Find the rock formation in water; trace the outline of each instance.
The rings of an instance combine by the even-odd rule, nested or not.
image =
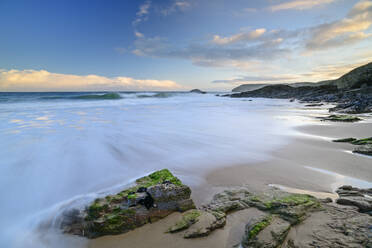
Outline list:
[[[198,89],[194,89],[189,92],[191,93],[196,93],[201,94],[205,94],[207,93]]]

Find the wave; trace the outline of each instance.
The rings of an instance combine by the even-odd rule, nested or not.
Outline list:
[[[170,97],[174,95],[174,93],[164,92],[160,92],[158,93],[157,93],[153,95],[143,94],[137,95],[137,98],[166,98]]]
[[[122,99],[121,95],[118,93],[105,93],[107,94],[98,95],[100,94],[88,95],[84,95],[73,97],[71,98],[74,99],[91,100],[98,100],[100,99],[105,100],[109,100]]]
[[[122,99],[122,96],[118,93],[106,93],[104,94],[92,94],[86,95],[70,96],[66,97],[62,96],[51,96],[41,97],[38,99],[45,100],[61,100],[66,99],[85,100],[111,100]]]

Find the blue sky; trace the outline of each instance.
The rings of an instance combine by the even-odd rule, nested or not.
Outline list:
[[[304,81],[316,81],[338,77],[349,70],[372,60],[372,0],[366,0],[177,0],[157,1],[127,0],[71,1],[1,0],[0,5],[0,27],[2,31],[0,42],[0,91],[94,90],[184,90],[195,88],[214,90],[228,90],[242,83],[282,83]]]

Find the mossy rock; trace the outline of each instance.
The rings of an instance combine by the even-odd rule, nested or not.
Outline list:
[[[358,139],[352,138],[341,138],[343,139],[339,139],[333,140],[333,142],[340,143],[350,143],[355,141]]]
[[[342,122],[354,122],[361,121],[362,119],[358,117],[349,115],[329,115],[331,116],[320,118],[327,121]]]
[[[136,180],[137,185],[140,187],[149,187],[167,181],[175,185],[179,186],[183,185],[181,181],[176,177],[167,169],[162,169],[164,170],[157,171],[149,175]]]
[[[355,140],[351,141],[351,144],[356,145],[366,145],[371,144],[372,146],[372,137],[368,138],[367,138]]]
[[[269,215],[264,218],[259,220],[252,224],[252,222],[246,226],[246,232],[242,242],[242,247],[246,248],[251,247],[259,247],[274,248],[278,247],[282,244],[286,237],[290,229],[291,225],[290,223],[282,219],[278,216],[274,215]]]
[[[366,144],[368,145],[363,145],[356,147],[353,151],[353,153],[356,153],[364,155],[372,156],[372,144]]]
[[[183,214],[181,219],[174,224],[174,225],[169,228],[167,232],[173,233],[178,232],[184,230],[188,228],[193,224],[197,222],[199,217],[201,214],[202,213],[198,210],[189,210]]]
[[[83,236],[90,238],[94,238],[105,235],[111,235],[124,233],[147,223],[158,220],[176,211],[185,211],[196,208],[191,198],[191,189],[185,185],[167,169],[164,169],[150,174],[137,180],[135,185],[116,194],[96,199],[83,211],[81,220],[73,226],[67,226],[61,227],[65,232]]]
[[[252,239],[255,237],[265,228],[271,223],[272,217],[270,214],[269,216],[267,216],[250,227],[248,228],[247,235],[248,239]]]

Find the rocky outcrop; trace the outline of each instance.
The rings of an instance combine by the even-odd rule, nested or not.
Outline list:
[[[366,215],[370,208],[369,198],[365,195],[371,195],[372,189],[363,190],[344,185],[337,191],[340,196],[337,202],[348,207],[332,203],[331,199],[319,200],[309,195],[293,194],[283,192],[277,189],[258,194],[253,194],[245,188],[230,189],[215,195],[211,202],[197,210],[186,211],[175,224],[168,229],[169,232],[182,232],[184,238],[194,238],[209,235],[212,231],[225,225],[227,215],[234,212],[249,208],[259,209],[260,214],[247,220],[243,237],[240,245],[244,248],[254,247],[280,247],[295,248],[303,247],[307,248],[314,247],[372,247],[372,234],[370,230],[372,223],[372,217]]]
[[[365,155],[372,156],[372,145],[370,144],[366,145],[363,145],[358,147],[353,150],[353,153],[356,153]]]
[[[245,235],[244,235],[242,243],[242,247],[246,248],[247,247],[261,247],[274,248],[278,247],[282,244],[286,237],[292,225],[287,221],[284,220],[278,216],[266,216],[264,218],[252,221],[246,225]]]
[[[105,235],[121,234],[129,231],[146,224],[159,220],[176,211],[183,212],[195,208],[193,201],[190,197],[191,191],[189,187],[182,184],[180,180],[172,175],[168,170],[164,169],[153,173],[145,177],[138,179],[135,186],[124,190],[114,195],[109,195],[104,198],[97,199],[89,206],[82,210],[74,209],[66,211],[61,217],[61,227],[64,232],[89,238],[94,238]]]
[[[207,93],[198,89],[194,89],[189,92],[191,93],[196,93],[201,94],[205,94]]]
[[[191,210],[184,213],[180,219],[172,226],[167,231],[172,233],[181,231],[187,229],[187,230],[183,235],[184,238],[195,238],[200,237],[207,236],[214,230],[225,226],[226,222],[226,215],[221,212],[208,211],[200,210]]]
[[[276,190],[273,191],[268,194],[259,195],[253,194],[245,188],[238,188],[225,191],[215,195],[210,203],[201,207],[197,212],[190,211],[185,213],[177,222],[168,229],[169,232],[173,232],[184,231],[183,238],[194,238],[208,235],[214,230],[223,227],[226,222],[226,215],[231,213],[237,211],[253,207],[259,209],[265,213],[267,220],[265,223],[260,223],[264,220],[259,220],[254,224],[250,223],[247,225],[246,238],[245,237],[246,244],[252,244],[252,242],[262,243],[262,240],[256,238],[257,234],[269,225],[268,233],[274,233],[272,239],[276,242],[282,242],[286,232],[291,225],[295,225],[302,222],[311,212],[320,210],[320,202],[315,198],[309,195],[291,194]],[[282,227],[287,226],[285,231]]]
[[[372,156],[372,137],[368,138],[361,139],[351,138],[346,138],[333,140],[333,142],[344,143],[349,143],[357,146],[353,151],[353,153],[357,153],[365,155],[369,155]]]
[[[336,111],[349,114],[367,113],[372,112],[372,62],[366,65],[355,69],[336,80],[329,80],[311,84],[307,83],[284,84],[268,85],[257,89],[244,92],[226,95],[234,98],[247,97],[260,97],[267,98],[290,99],[297,99],[304,102],[316,103],[323,102],[339,103],[336,107],[330,109],[331,112]]]
[[[367,213],[372,216],[372,188],[370,189],[360,189],[347,185],[341,187],[336,191],[340,197],[341,198],[337,199],[337,203],[343,205],[348,205],[357,207],[360,212]]]
[[[318,118],[324,121],[342,122],[354,122],[361,121],[362,119],[356,116],[346,115],[330,115],[326,117],[322,117]]]

